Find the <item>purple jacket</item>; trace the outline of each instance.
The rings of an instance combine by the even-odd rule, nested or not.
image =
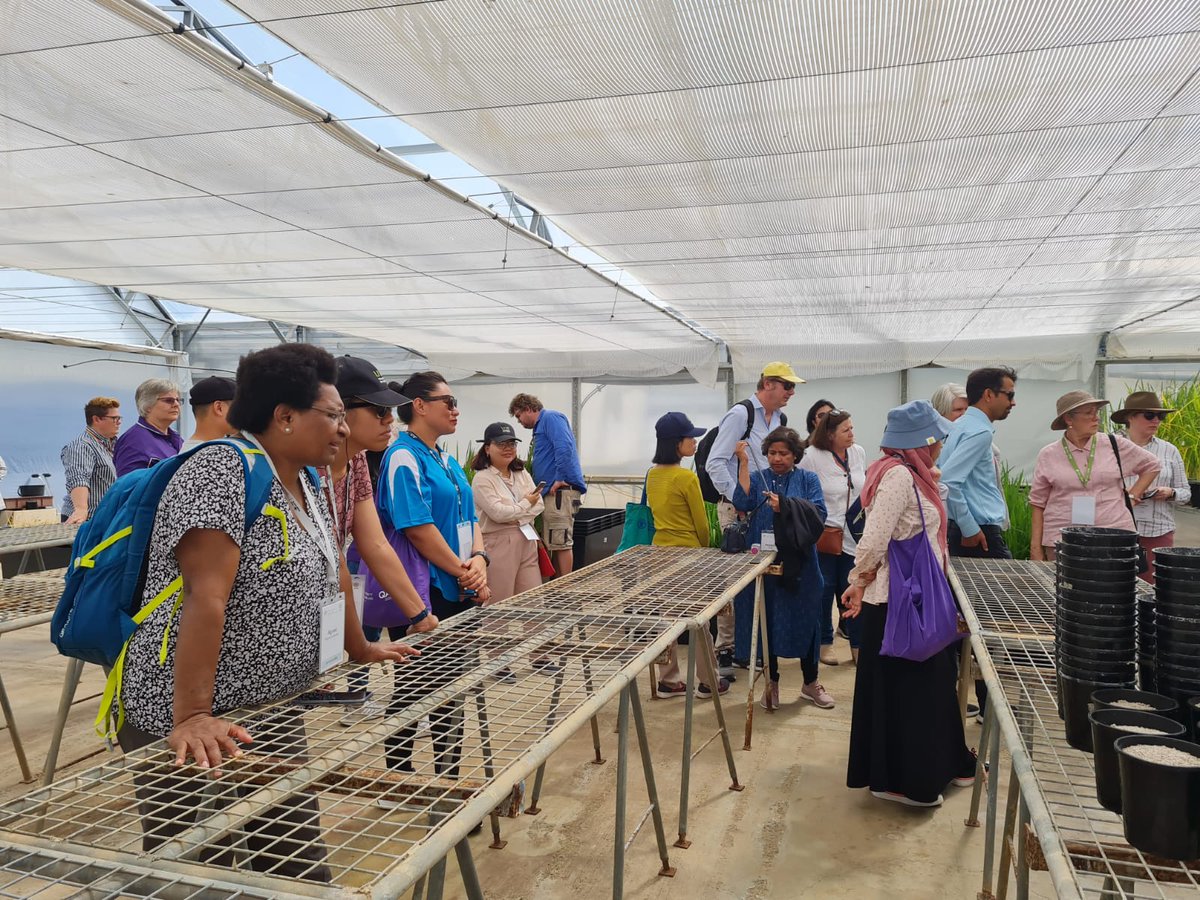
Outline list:
[[[113,461],[118,477],[138,469],[147,468],[155,462],[174,456],[178,453],[183,443],[183,437],[177,432],[171,429],[164,433],[151,426],[144,417],[139,417],[137,422],[116,439]]]

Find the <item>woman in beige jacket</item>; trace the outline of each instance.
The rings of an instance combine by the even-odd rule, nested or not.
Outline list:
[[[518,440],[511,425],[499,421],[486,427],[482,446],[473,460],[472,467],[476,473],[472,482],[472,492],[485,547],[491,561],[488,571],[488,584],[491,591],[491,602],[498,602],[542,584],[538,560],[538,537],[532,523],[544,508],[542,495],[517,453]]]

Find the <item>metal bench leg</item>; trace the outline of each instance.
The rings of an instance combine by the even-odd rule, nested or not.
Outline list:
[[[1014,829],[1020,795],[1017,775],[1014,767],[1010,769],[1010,779],[1005,814],[1004,826],[1002,834],[1002,845],[996,895],[997,900],[1004,900],[1007,894],[1010,867],[1013,863],[1012,854],[1015,849],[1013,838]]]
[[[697,654],[700,650],[695,628],[689,636],[689,647],[687,667],[680,788],[680,806],[678,830],[678,838],[674,846],[681,849],[689,848],[692,842],[687,839],[692,743]]]
[[[71,658],[68,662],[63,684],[58,711],[52,736],[42,774],[42,786],[48,786],[53,782],[56,771],[57,761],[66,724],[83,669],[83,661]]]
[[[768,677],[765,666],[759,667],[757,650],[760,628],[764,638],[763,647],[763,659],[765,664],[768,658],[768,649],[766,645],[766,623],[763,579],[760,574],[755,581],[755,587],[751,631],[751,640],[748,675],[748,695],[743,749],[749,751],[751,747],[754,707],[754,693],[760,670]]]
[[[22,783],[30,783],[35,779],[30,769],[19,734],[12,708],[1,676],[0,678],[0,705],[9,730],[10,736],[22,775]]]
[[[620,691],[618,714],[617,762],[614,838],[613,887],[613,900],[623,900],[623,885],[625,842],[625,831],[628,755],[627,741],[629,721],[629,690],[627,686]]]
[[[972,650],[969,636],[965,636],[961,641],[959,667],[959,676],[957,688],[960,716],[965,718],[968,700],[969,687],[973,682]]]
[[[631,684],[629,690],[632,710],[651,810],[652,820],[654,826],[659,853],[662,864],[659,874],[668,877],[673,877],[677,870],[670,865],[664,823],[655,780],[650,748],[635,679]]]
[[[720,678],[717,670],[715,647],[708,629],[703,627],[700,631],[703,645],[703,659],[710,685],[713,687],[711,697],[713,704],[731,781],[730,790],[741,791],[744,787],[739,782],[720,695],[717,689]],[[763,649],[767,647],[765,634]]]
[[[993,729],[997,727],[990,706],[985,713],[984,720],[981,730],[977,756],[976,777],[973,785],[968,817],[964,824],[969,827],[979,827],[978,814],[984,782],[987,777],[988,750]]]
[[[468,900],[484,900],[484,896],[469,844],[468,839],[464,839],[455,845],[455,852],[465,892]]]

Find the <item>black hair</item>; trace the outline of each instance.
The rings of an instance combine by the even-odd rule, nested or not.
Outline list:
[[[679,452],[679,446],[683,439],[674,437],[656,439],[656,449],[651,461],[658,465],[674,465],[680,463],[682,458]]]
[[[761,446],[762,455],[767,456],[771,443],[785,443],[793,455],[795,464],[800,462],[804,454],[804,441],[796,430],[786,426],[781,426],[772,430],[764,439]]]
[[[973,406],[981,400],[986,389],[998,393],[1003,389],[1004,378],[1010,379],[1015,383],[1018,377],[1012,368],[1005,366],[980,368],[970,372],[966,382],[966,391],[968,404]]]
[[[432,395],[432,390],[439,384],[446,383],[445,379],[440,373],[431,370],[415,373],[395,389],[411,400],[426,399]],[[398,414],[402,422],[406,425],[412,424],[414,414],[414,404],[405,404],[398,408]]]
[[[472,469],[476,471],[482,471],[488,468],[491,464],[490,459],[487,453],[487,448],[491,442],[487,442],[482,445],[473,458],[470,464]],[[525,464],[519,454],[509,463],[508,470],[511,472],[521,471],[525,468]]]
[[[250,353],[240,359],[237,371],[235,396],[227,415],[227,421],[235,428],[255,434],[266,432],[277,406],[283,404],[300,411],[312,408],[322,384],[336,385],[337,376],[336,362],[333,356],[322,348],[311,344],[285,343]]]
[[[817,414],[821,408],[827,406],[832,408],[836,408],[834,403],[825,399],[819,399],[809,409],[806,416],[806,424],[807,430],[810,434],[814,431],[817,420]]]
[[[833,448],[832,441],[833,437],[840,425],[851,418],[851,414],[844,410],[833,409],[817,422],[808,441],[808,445],[832,452]]]

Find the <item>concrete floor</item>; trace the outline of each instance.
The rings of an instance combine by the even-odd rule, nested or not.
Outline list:
[[[854,675],[847,645],[839,639],[836,650],[847,664],[823,670],[822,679],[839,704],[825,712],[797,699],[801,680],[797,664],[783,664],[782,710],[770,715],[756,705],[754,748],[742,751],[746,672],[725,698],[743,792],[731,793],[720,744],[710,744],[693,765],[690,850],[670,849],[675,878],[660,878],[653,831],[648,821],[627,856],[624,896],[632,898],[884,898],[974,897],[980,886],[984,829],[963,827],[971,790],[950,788],[942,809],[917,812],[886,803],[843,786]],[[540,815],[501,820],[508,848],[493,852],[486,834],[471,841],[487,897],[527,900],[589,899],[611,896],[616,703],[601,714],[604,766],[591,765],[591,740],[586,728],[550,759]],[[65,666],[49,644],[46,627],[4,635],[0,663],[34,769],[42,765]],[[670,843],[676,838],[683,700],[676,698],[643,703]],[[65,740],[62,761],[73,771],[98,763],[106,751],[90,729],[102,684],[98,668],[87,667]],[[7,732],[0,735],[0,800],[24,793]],[[647,805],[641,769],[634,751],[630,759],[629,828],[635,827]],[[716,729],[713,709],[698,704],[697,745]],[[1054,896],[1045,873],[1033,873],[1033,897]],[[447,897],[462,897],[455,866],[451,861]],[[969,724],[968,741],[977,740],[979,725]]]

